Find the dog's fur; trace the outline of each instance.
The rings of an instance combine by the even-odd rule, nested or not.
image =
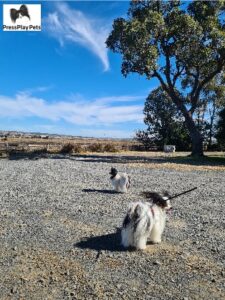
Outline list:
[[[142,250],[146,248],[147,241],[148,237],[152,243],[160,243],[161,241],[162,234],[164,230],[166,221],[166,212],[171,209],[170,201],[168,196],[163,197],[156,193],[149,193],[145,196],[152,199],[152,202],[136,202],[131,204],[125,217],[123,223],[122,229],[121,231],[122,245],[126,248],[130,247]]]
[[[26,16],[27,17],[30,19],[30,17],[27,6],[25,5],[21,5],[19,10],[13,9],[10,10],[10,16],[13,23],[15,23],[18,18]]]
[[[131,182],[130,177],[130,176],[125,173],[123,173],[119,174],[116,168],[111,168],[111,170],[109,174],[111,175],[110,178],[112,184],[116,192],[126,193],[130,187]]]

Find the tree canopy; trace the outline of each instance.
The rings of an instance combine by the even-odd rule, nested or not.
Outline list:
[[[201,134],[197,127],[193,116],[199,106],[200,99],[204,89],[212,80],[218,74],[224,73],[225,65],[225,2],[221,0],[215,1],[201,1],[183,2],[176,0],[172,1],[168,1],[148,0],[150,1],[132,1],[129,9],[127,18],[119,18],[114,21],[113,29],[106,42],[107,46],[114,52],[122,54],[122,74],[125,76],[132,72],[136,72],[150,79],[154,77],[158,79],[162,88],[172,100],[176,107],[183,115],[192,140],[192,155],[203,155],[203,150],[202,145],[203,139]]]
[[[176,150],[187,150],[190,146],[190,139],[188,135],[188,132],[184,123],[184,118],[181,113],[177,111],[176,105],[171,101],[171,99],[161,87],[159,87],[151,92],[147,98],[145,102],[144,111],[144,122],[147,126],[147,129],[143,131],[138,131],[136,135],[137,140],[141,141],[145,145],[146,149],[154,145],[155,145],[163,149],[163,145],[168,144],[176,145]]]

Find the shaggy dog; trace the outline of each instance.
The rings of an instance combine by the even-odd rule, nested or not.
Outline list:
[[[116,168],[111,168],[111,170],[109,174],[111,175],[110,178],[110,179],[115,190],[115,191],[125,193],[127,192],[129,188],[131,183],[130,178],[130,176],[125,173],[119,174]]]
[[[141,202],[136,202],[131,204],[124,219],[122,228],[121,232],[122,244],[125,248],[132,247],[142,250],[146,248],[147,241],[148,237],[152,243],[160,243],[161,241],[162,234],[164,230],[166,221],[166,213],[172,208],[170,204],[169,195],[161,196],[157,193],[146,192],[144,193],[145,197],[153,199],[151,203],[147,202],[143,203]]]

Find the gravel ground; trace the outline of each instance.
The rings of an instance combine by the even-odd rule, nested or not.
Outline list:
[[[225,189],[225,171],[174,170],[163,168],[153,169],[142,166],[136,167],[134,161],[131,165],[121,158],[114,161],[110,159],[90,159],[79,157],[47,157],[49,158],[29,159],[0,160],[0,299],[148,299],[185,299],[224,299],[225,289],[224,284],[225,242],[225,216],[224,211]],[[176,199],[173,204],[174,211],[169,218],[161,245],[149,245],[145,251],[124,251],[120,245],[120,237],[118,228],[121,224],[129,202],[141,200],[140,192],[146,190],[159,191],[168,190],[173,194],[198,185],[197,190]],[[117,194],[112,192],[108,174],[111,166],[117,167],[120,171],[130,173],[132,180],[132,186],[128,194]]]

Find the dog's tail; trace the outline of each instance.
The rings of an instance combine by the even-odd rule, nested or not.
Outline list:
[[[135,224],[139,219],[142,213],[143,207],[142,209],[141,203],[133,203],[130,208],[129,208],[127,213],[123,221],[123,228],[126,228],[131,222]]]
[[[128,177],[127,183],[126,184],[126,188],[129,189],[131,184],[131,178],[128,174],[127,178]]]

